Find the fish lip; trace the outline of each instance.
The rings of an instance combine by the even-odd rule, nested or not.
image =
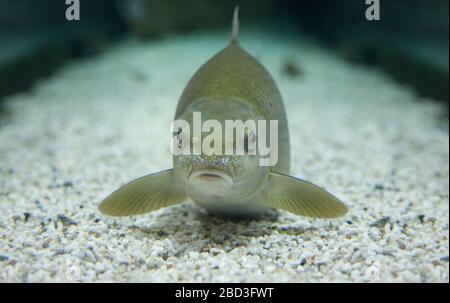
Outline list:
[[[195,170],[191,171],[188,177],[189,182],[195,178],[201,178],[204,180],[209,181],[220,180],[224,180],[231,185],[233,185],[234,181],[232,176],[226,172],[216,169],[198,169],[200,170]]]

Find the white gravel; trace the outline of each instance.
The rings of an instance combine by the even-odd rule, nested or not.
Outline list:
[[[94,281],[201,282],[282,282],[320,281],[449,282],[449,145],[448,122],[440,118],[443,109],[440,104],[419,98],[410,88],[399,85],[379,70],[346,63],[334,53],[307,39],[291,39],[269,34],[244,32],[241,42],[251,53],[257,53],[276,79],[286,102],[292,140],[293,175],[305,178],[325,187],[346,202],[350,209],[348,216],[339,220],[314,220],[274,211],[260,220],[232,221],[211,217],[198,206],[188,203],[134,218],[115,219],[102,216],[97,209],[99,202],[120,185],[136,177],[171,167],[169,127],[179,95],[190,76],[203,62],[226,44],[229,35],[206,33],[149,43],[126,40],[101,56],[70,63],[50,78],[39,83],[32,91],[6,99],[6,113],[0,120],[0,282]],[[282,74],[282,64],[287,60],[295,61],[303,73],[297,79]]]

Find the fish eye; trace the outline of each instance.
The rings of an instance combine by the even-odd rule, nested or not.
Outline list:
[[[245,135],[244,140],[244,149],[246,153],[254,151],[256,147],[256,143],[255,145],[257,139],[256,135],[254,132],[250,132],[250,133]],[[251,145],[251,147],[249,143],[253,143]]]
[[[182,128],[180,126],[175,133],[175,137],[177,141],[177,144],[178,148],[182,148],[183,144]]]
[[[255,133],[251,132],[250,138],[252,143],[256,143],[257,139],[257,137]]]

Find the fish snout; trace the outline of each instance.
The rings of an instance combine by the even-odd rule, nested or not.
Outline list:
[[[189,174],[188,181],[188,190],[192,196],[197,198],[197,200],[206,199],[211,199],[215,198],[226,197],[230,195],[233,191],[234,187],[234,180],[232,176],[225,171],[217,169],[211,169],[200,169],[194,170]]]
[[[199,169],[192,171],[189,175],[188,180],[189,184],[196,185],[210,185],[215,184],[224,186],[228,187],[233,186],[234,182],[233,178],[228,172],[217,169]]]

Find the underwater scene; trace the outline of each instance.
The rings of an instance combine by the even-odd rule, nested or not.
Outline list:
[[[418,283],[449,283],[449,2],[445,0],[324,0],[320,1],[270,0],[169,0],[0,0],[0,283],[108,282],[287,283],[309,282]],[[182,292],[180,296],[188,297],[196,294]]]

